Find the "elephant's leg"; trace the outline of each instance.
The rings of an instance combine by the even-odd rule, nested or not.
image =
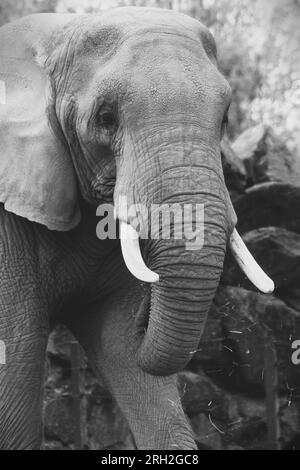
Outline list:
[[[141,300],[129,289],[126,294],[108,300],[104,305],[90,313],[79,316],[69,326],[84,348],[92,365],[98,375],[104,378],[125,416],[134,435],[138,449],[196,449],[192,433],[182,409],[175,376],[163,377],[152,376],[142,371],[137,365],[137,356],[136,352],[139,342],[134,332],[133,323],[134,313],[141,304]]]
[[[21,257],[16,260],[1,258],[0,286],[0,338],[1,344],[6,346],[6,353],[4,358],[4,350],[0,363],[0,449],[37,449],[41,446],[42,434],[42,408],[45,349],[47,344],[48,326],[46,315],[46,307],[43,303],[36,276],[29,261],[24,261]]]

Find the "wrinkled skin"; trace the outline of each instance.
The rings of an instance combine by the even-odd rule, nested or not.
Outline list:
[[[39,448],[41,441],[41,407],[45,350],[49,331],[58,322],[64,322],[80,341],[97,374],[103,377],[126,417],[133,432],[138,448],[157,449],[194,449],[195,443],[180,404],[175,374],[185,366],[198,346],[209,308],[219,281],[228,238],[236,222],[223,177],[220,154],[220,141],[230,99],[229,86],[217,69],[214,40],[204,26],[186,16],[165,10],[128,8],[115,10],[102,16],[50,15],[29,17],[14,24],[15,31],[33,30],[38,24],[42,50],[38,59],[51,83],[47,106],[47,118],[56,141],[69,152],[78,183],[81,223],[67,232],[50,231],[50,222],[18,207],[10,212],[1,207],[0,339],[7,344],[7,365],[0,365],[0,448]],[[147,265],[160,275],[160,282],[151,286],[142,284],[132,277],[124,264],[118,240],[97,240],[95,206],[101,202],[116,202],[124,195],[133,203],[180,203],[205,204],[205,238],[202,250],[187,251],[183,241],[149,240],[141,244]],[[123,213],[117,213],[118,219],[126,221]],[[60,182],[55,182],[58,193]]]

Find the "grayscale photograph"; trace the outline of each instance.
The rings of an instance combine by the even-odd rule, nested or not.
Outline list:
[[[204,450],[300,450],[300,0],[0,0],[0,450],[96,450],[96,463],[137,468],[138,464],[199,465]]]

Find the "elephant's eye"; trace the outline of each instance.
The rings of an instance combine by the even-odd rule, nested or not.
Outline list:
[[[115,131],[117,127],[117,119],[114,112],[110,110],[104,110],[99,113],[97,121],[98,125],[102,127],[105,131],[111,133]]]

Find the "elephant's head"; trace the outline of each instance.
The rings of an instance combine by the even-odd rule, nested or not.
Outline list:
[[[226,247],[229,240],[242,266],[264,291],[273,287],[252,260],[235,231],[236,217],[224,182],[220,154],[220,145],[231,94],[229,85],[217,68],[215,43],[209,31],[197,21],[178,13],[159,9],[125,8],[114,10],[101,16],[45,15],[32,16],[2,28],[0,34],[0,78],[6,85],[6,103],[0,110],[1,159],[0,164],[0,197],[8,210],[57,230],[69,230],[79,222],[78,193],[91,203],[114,201],[122,232],[131,220],[119,207],[119,199],[126,196],[128,204],[143,204],[148,208],[154,204],[187,204],[204,207],[204,242],[200,249],[188,249],[185,240],[149,239],[143,243],[146,268],[136,239],[122,240],[123,256],[133,274],[143,280],[158,281],[152,285],[146,334],[141,343],[139,361],[144,369],[155,374],[169,374],[183,368],[197,347],[209,308],[220,278]],[[191,210],[189,223],[194,224],[195,211]],[[172,228],[174,232],[178,229],[174,220]]]

